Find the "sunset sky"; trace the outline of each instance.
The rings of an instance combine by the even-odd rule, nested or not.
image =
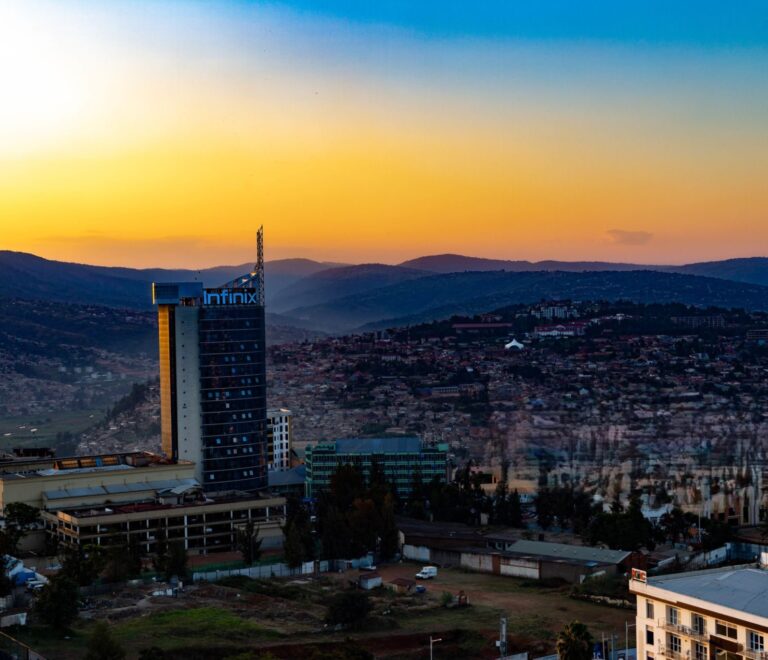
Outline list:
[[[450,252],[509,259],[595,259],[649,263],[675,263],[768,254],[768,2],[556,1],[416,2],[412,0],[348,0],[282,3],[226,2],[0,0],[0,248],[32,252],[50,258],[111,265],[199,267],[252,260],[255,229],[264,224],[268,259],[299,256],[328,260],[395,262],[420,255]]]

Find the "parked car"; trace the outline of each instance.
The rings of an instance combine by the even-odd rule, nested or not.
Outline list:
[[[425,566],[415,575],[416,579],[423,579],[423,580],[436,578],[438,571],[437,567],[433,566]]]
[[[25,586],[26,590],[33,593],[38,591],[42,589],[45,585],[45,583],[39,580],[33,579],[27,581]]]

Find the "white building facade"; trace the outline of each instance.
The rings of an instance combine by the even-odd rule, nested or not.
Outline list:
[[[652,577],[648,577],[644,571],[633,570],[629,589],[637,596],[636,630],[638,660],[768,660],[768,571],[754,566],[723,568]]]
[[[292,414],[290,410],[284,408],[267,410],[268,461],[269,470],[285,471],[291,469],[292,431]]]

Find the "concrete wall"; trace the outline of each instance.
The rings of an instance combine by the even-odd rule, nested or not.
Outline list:
[[[416,546],[408,544],[403,544],[402,549],[403,558],[415,561],[430,562],[431,560],[431,553],[430,548],[423,546]]]
[[[202,440],[201,435],[200,374],[199,353],[198,308],[178,306],[175,311],[176,319],[176,369],[177,403],[178,455],[179,460],[188,460],[196,463],[195,477],[203,484]]]
[[[538,561],[525,559],[516,559],[501,557],[499,565],[499,574],[505,576],[518,577],[532,579],[540,579],[540,569]]]
[[[469,552],[461,552],[460,565],[465,568],[482,572],[493,573],[493,556],[488,554],[480,554]]]

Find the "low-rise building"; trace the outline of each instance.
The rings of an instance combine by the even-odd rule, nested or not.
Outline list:
[[[122,545],[136,543],[146,554],[158,551],[158,543],[181,542],[190,553],[204,554],[237,550],[236,539],[238,530],[251,520],[257,527],[265,548],[280,546],[282,539],[281,527],[285,519],[285,499],[277,497],[271,498],[242,493],[218,493],[214,496],[203,493],[200,486],[180,493],[175,490],[162,494],[157,502],[92,506],[41,512],[46,529],[60,544],[74,546],[93,544],[103,546]]]
[[[201,484],[195,477],[195,464],[189,461],[175,461],[147,452],[78,457],[14,460],[0,465],[0,512],[10,502],[21,502],[40,509],[43,525],[25,537],[22,550],[42,550],[46,533],[64,544],[89,544],[107,545],[135,540],[148,552],[155,552],[158,539],[180,540],[189,551],[205,553],[235,549],[236,529],[250,519],[256,522],[265,547],[279,545],[282,535],[280,528],[284,521],[285,498],[231,490],[213,495],[203,493]]]
[[[407,498],[411,494],[415,477],[418,474],[425,485],[435,478],[443,481],[447,479],[447,458],[448,446],[443,444],[432,446],[423,444],[418,437],[391,437],[389,438],[359,438],[343,439],[308,447],[306,451],[306,497],[314,497],[329,488],[332,475],[341,466],[347,464],[358,467],[362,472],[366,480],[370,477],[372,466],[376,463],[382,471],[387,482],[394,485],[399,496]]]
[[[749,565],[650,577],[643,571],[633,570],[629,589],[637,596],[637,658],[645,660],[667,659],[672,660],[765,660],[768,656],[768,571]]]
[[[101,455],[55,459],[51,458],[15,460],[0,464],[0,513],[9,502],[20,502],[42,509],[51,509],[101,503],[108,500],[115,503],[133,501],[154,496],[157,490],[182,484],[196,483],[194,463],[182,460],[174,462],[149,452],[133,452],[131,453]]]

